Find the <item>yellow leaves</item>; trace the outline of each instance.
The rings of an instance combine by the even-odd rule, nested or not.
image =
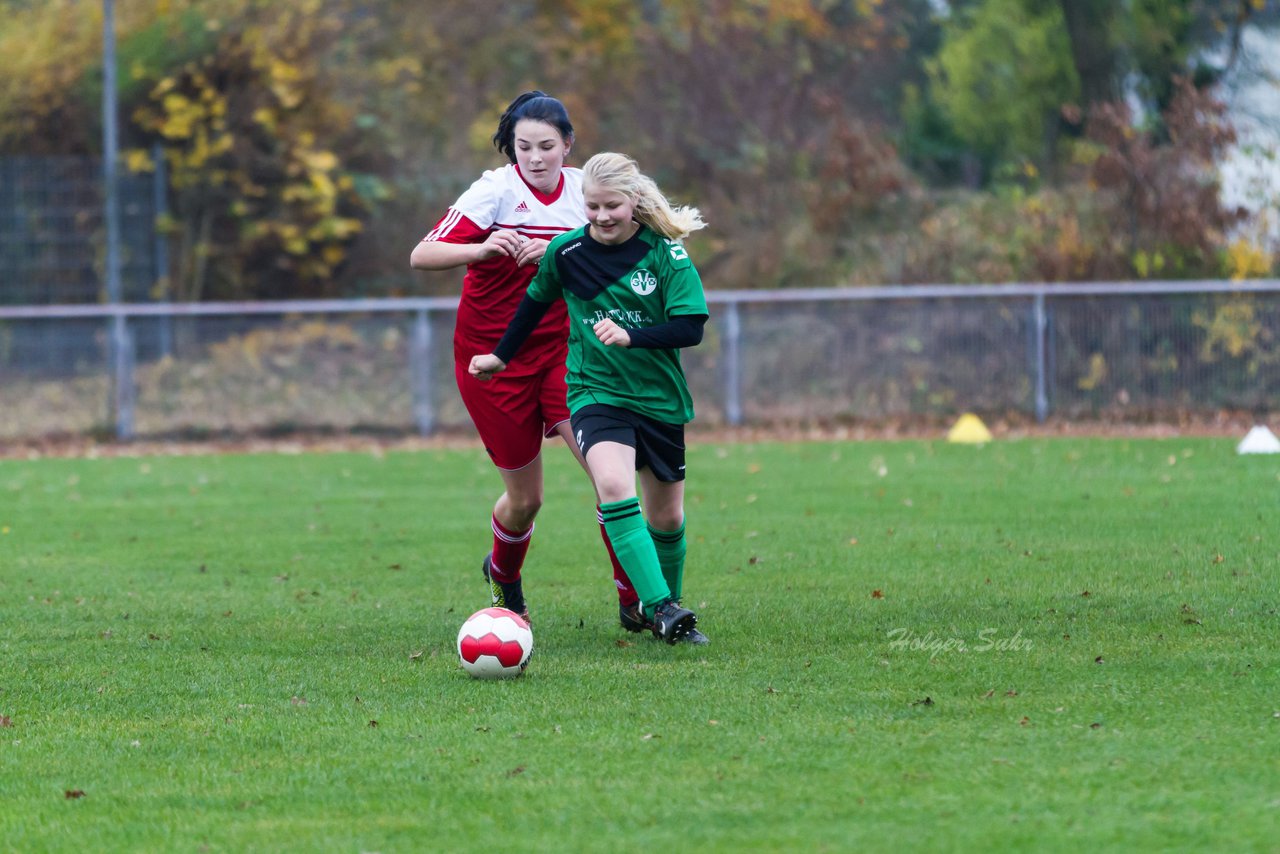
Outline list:
[[[300,154],[300,158],[307,168],[314,171],[329,172],[337,168],[339,163],[338,157],[331,151],[305,151]]]
[[[183,139],[192,135],[196,123],[202,114],[197,105],[179,93],[169,93],[163,97],[161,104],[165,115],[157,129],[165,137],[171,139]]]
[[[154,171],[155,165],[151,158],[149,151],[146,149],[136,148],[138,149],[130,149],[124,152],[125,167],[131,172],[136,173],[144,173]]]
[[[422,63],[417,57],[405,56],[383,60],[374,65],[374,76],[376,80],[384,85],[406,86],[418,83],[424,74],[424,69]]]
[[[1077,387],[1082,390],[1089,391],[1096,388],[1106,380],[1108,373],[1108,367],[1104,356],[1100,353],[1095,352],[1090,357],[1088,371],[1085,375],[1077,380]]]
[[[1221,352],[1233,358],[1239,358],[1250,351],[1261,350],[1265,340],[1269,338],[1262,324],[1257,318],[1253,299],[1246,297],[1227,301],[1215,307],[1211,317],[1202,311],[1196,311],[1192,318],[1193,323],[1206,331],[1207,335],[1201,347],[1201,357],[1207,362],[1216,362]]]
[[[267,69],[270,89],[282,107],[287,110],[294,109],[300,105],[305,97],[304,92],[299,85],[305,79],[302,71],[296,66],[288,63],[277,57],[273,57],[269,61]]]
[[[1272,257],[1266,249],[1243,237],[1232,242],[1227,249],[1227,265],[1231,279],[1235,281],[1251,278],[1261,278],[1269,275],[1272,268]]]
[[[260,107],[253,112],[252,119],[255,123],[262,127],[270,133],[275,133],[278,129],[278,114],[274,109],[266,107]]]
[[[1140,250],[1134,254],[1133,262],[1134,270],[1139,277],[1145,279],[1164,270],[1166,262],[1163,253],[1156,251],[1149,253],[1144,250]]]

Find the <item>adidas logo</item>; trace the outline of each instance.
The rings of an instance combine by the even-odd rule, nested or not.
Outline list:
[[[515,213],[529,213],[529,208],[525,202],[521,201],[515,208]]]

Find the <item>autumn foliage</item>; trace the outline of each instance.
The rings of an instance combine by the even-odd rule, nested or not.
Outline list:
[[[577,131],[576,158],[605,149],[627,150],[680,202],[698,204],[714,226],[690,241],[711,286],[741,288],[872,282],[989,281],[1270,274],[1272,248],[1241,237],[1242,212],[1221,207],[1213,165],[1234,139],[1212,85],[1160,85],[1154,122],[1111,102],[1081,105],[1078,96],[1104,90],[1074,67],[1056,4],[1009,0],[961,4],[945,19],[928,0],[828,3],[806,0],[522,0],[477,8],[465,1],[359,0],[139,0],[117,6],[120,113],[127,168],[167,172],[170,216],[158,224],[171,243],[171,269],[154,286],[155,297],[182,300],[390,294],[456,290],[456,276],[410,274],[406,253],[477,173],[502,162],[489,142],[498,113],[514,94],[536,86],[559,96],[570,109]],[[82,0],[0,1],[0,154],[95,154],[101,138],[101,14],[99,4]],[[1184,50],[1191,24],[1165,34]],[[1002,79],[999,96],[979,97]]]

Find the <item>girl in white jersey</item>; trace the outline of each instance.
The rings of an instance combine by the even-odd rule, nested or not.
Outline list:
[[[434,271],[466,266],[454,338],[455,374],[461,397],[506,487],[492,509],[493,547],[481,566],[495,604],[527,615],[520,575],[543,496],[543,471],[540,453],[544,437],[561,435],[585,469],[585,463],[571,435],[565,385],[567,326],[566,311],[548,313],[531,335],[521,369],[505,374],[503,383],[481,383],[467,373],[470,357],[493,349],[514,313],[550,240],[582,225],[586,220],[581,187],[582,171],[563,164],[573,144],[573,128],[562,102],[537,90],[516,97],[501,117],[493,142],[511,162],[504,168],[486,171],[452,206],[411,254],[411,267]],[[613,552],[601,522],[601,534],[613,564],[623,626],[634,632],[647,628],[633,588]]]

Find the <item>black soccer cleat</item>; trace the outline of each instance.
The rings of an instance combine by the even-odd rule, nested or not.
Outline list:
[[[492,607],[499,607],[508,609],[520,615],[527,623],[531,624],[528,608],[523,596],[521,580],[509,583],[500,582],[492,577],[492,552],[484,557],[482,564],[482,573],[490,589]]]
[[[696,627],[697,618],[693,611],[681,607],[675,600],[667,600],[658,606],[654,614],[652,631],[654,635],[670,644],[674,644],[688,636]]]
[[[693,645],[706,645],[710,643],[709,638],[695,627],[678,640],[678,642]]]
[[[620,622],[622,628],[631,633],[637,633],[653,630],[653,622],[646,617],[639,603],[635,603],[629,606],[620,604],[619,608]]]

